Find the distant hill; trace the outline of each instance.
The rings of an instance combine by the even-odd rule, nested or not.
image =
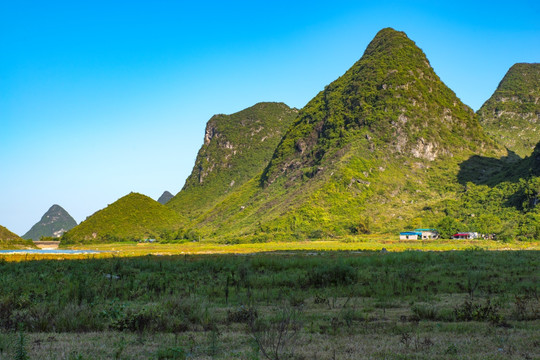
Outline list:
[[[165,191],[160,197],[157,201],[161,204],[164,205],[174,197],[169,191]]]
[[[77,225],[76,221],[72,218],[68,212],[58,205],[53,205],[42,217],[40,221],[33,225],[29,231],[22,236],[22,238],[36,241],[43,237],[49,237],[58,238],[63,235],[63,234]]]
[[[215,115],[207,122],[203,145],[199,151],[192,171],[183,188],[167,205],[192,220],[220,201],[223,197],[237,189],[250,179],[262,171],[267,164],[283,135],[297,115],[297,110],[293,109],[282,103],[263,102],[231,115]]]
[[[64,234],[61,240],[62,244],[85,242],[89,243],[96,242],[135,241],[150,238],[158,238],[161,232],[173,230],[178,226],[179,218],[177,214],[163,205],[152,199],[144,195],[136,193],[130,193],[101,210],[92,215],[76,227]]]
[[[512,66],[502,80],[494,93],[482,106],[478,111],[482,123],[486,131],[507,148],[522,157],[529,156],[540,139],[540,63],[519,63]]]
[[[30,248],[35,247],[31,241],[23,239],[3,226],[0,226],[0,249],[11,249]]]

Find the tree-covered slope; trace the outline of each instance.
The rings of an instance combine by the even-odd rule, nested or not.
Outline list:
[[[182,190],[171,200],[166,205],[191,219],[202,213],[221,200],[224,196],[238,188],[247,181],[262,171],[270,159],[277,145],[297,114],[297,109],[292,109],[282,103],[266,103],[257,104],[239,112],[229,115],[215,115],[207,123],[203,144],[198,153],[192,173],[188,178]]]
[[[71,216],[68,212],[58,205],[53,205],[30,230],[22,236],[25,239],[30,239],[36,241],[43,237],[52,237],[57,238],[77,225],[76,221]]]
[[[453,91],[442,82],[431,67],[423,51],[402,32],[387,28],[380,31],[368,46],[362,58],[341,77],[329,85],[304,107],[278,147],[265,173],[265,180],[271,182],[278,176],[283,174],[296,179],[300,169],[310,165],[315,172],[317,166],[335,150],[342,148],[348,143],[362,137],[366,139],[366,151],[383,150],[396,156],[403,155],[420,159],[433,160],[443,157],[450,157],[465,150],[479,152],[492,145],[483,132],[472,110],[458,99]]]
[[[472,109],[462,103],[434,72],[423,52],[404,33],[384,28],[374,38],[359,61],[341,77],[329,85],[304,107],[285,134],[261,176],[255,177],[195,221],[193,225],[209,236],[235,239],[244,235],[252,239],[299,236],[310,237],[342,235],[366,232],[392,232],[409,227],[434,226],[444,214],[444,208],[435,206],[455,197],[463,189],[458,179],[462,163],[475,154],[496,159],[504,154],[503,149],[485,134]],[[479,174],[466,175],[472,178]]]
[[[494,93],[482,106],[478,111],[482,123],[486,131],[507,148],[522,157],[530,155],[537,142],[540,141],[540,63],[519,63],[512,66],[502,80]]]
[[[109,242],[131,240],[140,240],[150,238],[158,238],[162,232],[173,230],[178,226],[179,220],[178,215],[173,211],[154,200],[144,195],[136,193],[130,193],[89,217],[76,227],[64,234],[61,240],[63,244],[67,244],[77,242]]]
[[[0,249],[16,249],[34,247],[33,242],[28,240],[23,239],[3,226],[0,226]]]

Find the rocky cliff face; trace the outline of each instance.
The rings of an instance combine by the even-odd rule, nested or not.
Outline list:
[[[70,216],[68,212],[58,205],[53,205],[42,217],[40,221],[33,226],[27,233],[22,236],[25,239],[31,239],[35,241],[39,240],[42,237],[51,237],[58,238],[77,225],[76,221]]]
[[[494,93],[482,106],[478,111],[480,120],[486,131],[495,139],[510,150],[522,157],[529,156],[540,139],[540,63],[519,63],[512,66],[502,80]]]
[[[205,132],[203,144],[197,155],[194,167],[183,188],[167,205],[185,215],[192,217],[200,213],[229,193],[262,171],[268,162],[275,148],[297,113],[297,109],[292,109],[282,103],[260,103],[232,115],[215,115],[208,121]]]

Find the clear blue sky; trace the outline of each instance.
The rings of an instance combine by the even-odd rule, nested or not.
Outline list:
[[[233,113],[261,101],[281,101],[299,109],[326,85],[345,72],[362,54],[371,39],[381,28],[390,27],[403,31],[423,49],[438,75],[467,104],[476,110],[492,93],[510,66],[517,62],[540,62],[540,1],[456,1],[452,2],[422,1],[199,1],[48,1],[1,0],[0,7],[0,224],[22,235],[55,203],[64,207],[78,222],[133,190],[157,198],[165,189],[177,194],[193,166],[196,154],[203,141],[205,123],[214,113]]]

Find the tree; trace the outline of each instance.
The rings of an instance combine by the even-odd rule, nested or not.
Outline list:
[[[463,225],[458,221],[452,217],[447,216],[443,218],[442,218],[437,227],[438,230],[441,238],[446,239],[450,239],[457,232],[461,230]]]

